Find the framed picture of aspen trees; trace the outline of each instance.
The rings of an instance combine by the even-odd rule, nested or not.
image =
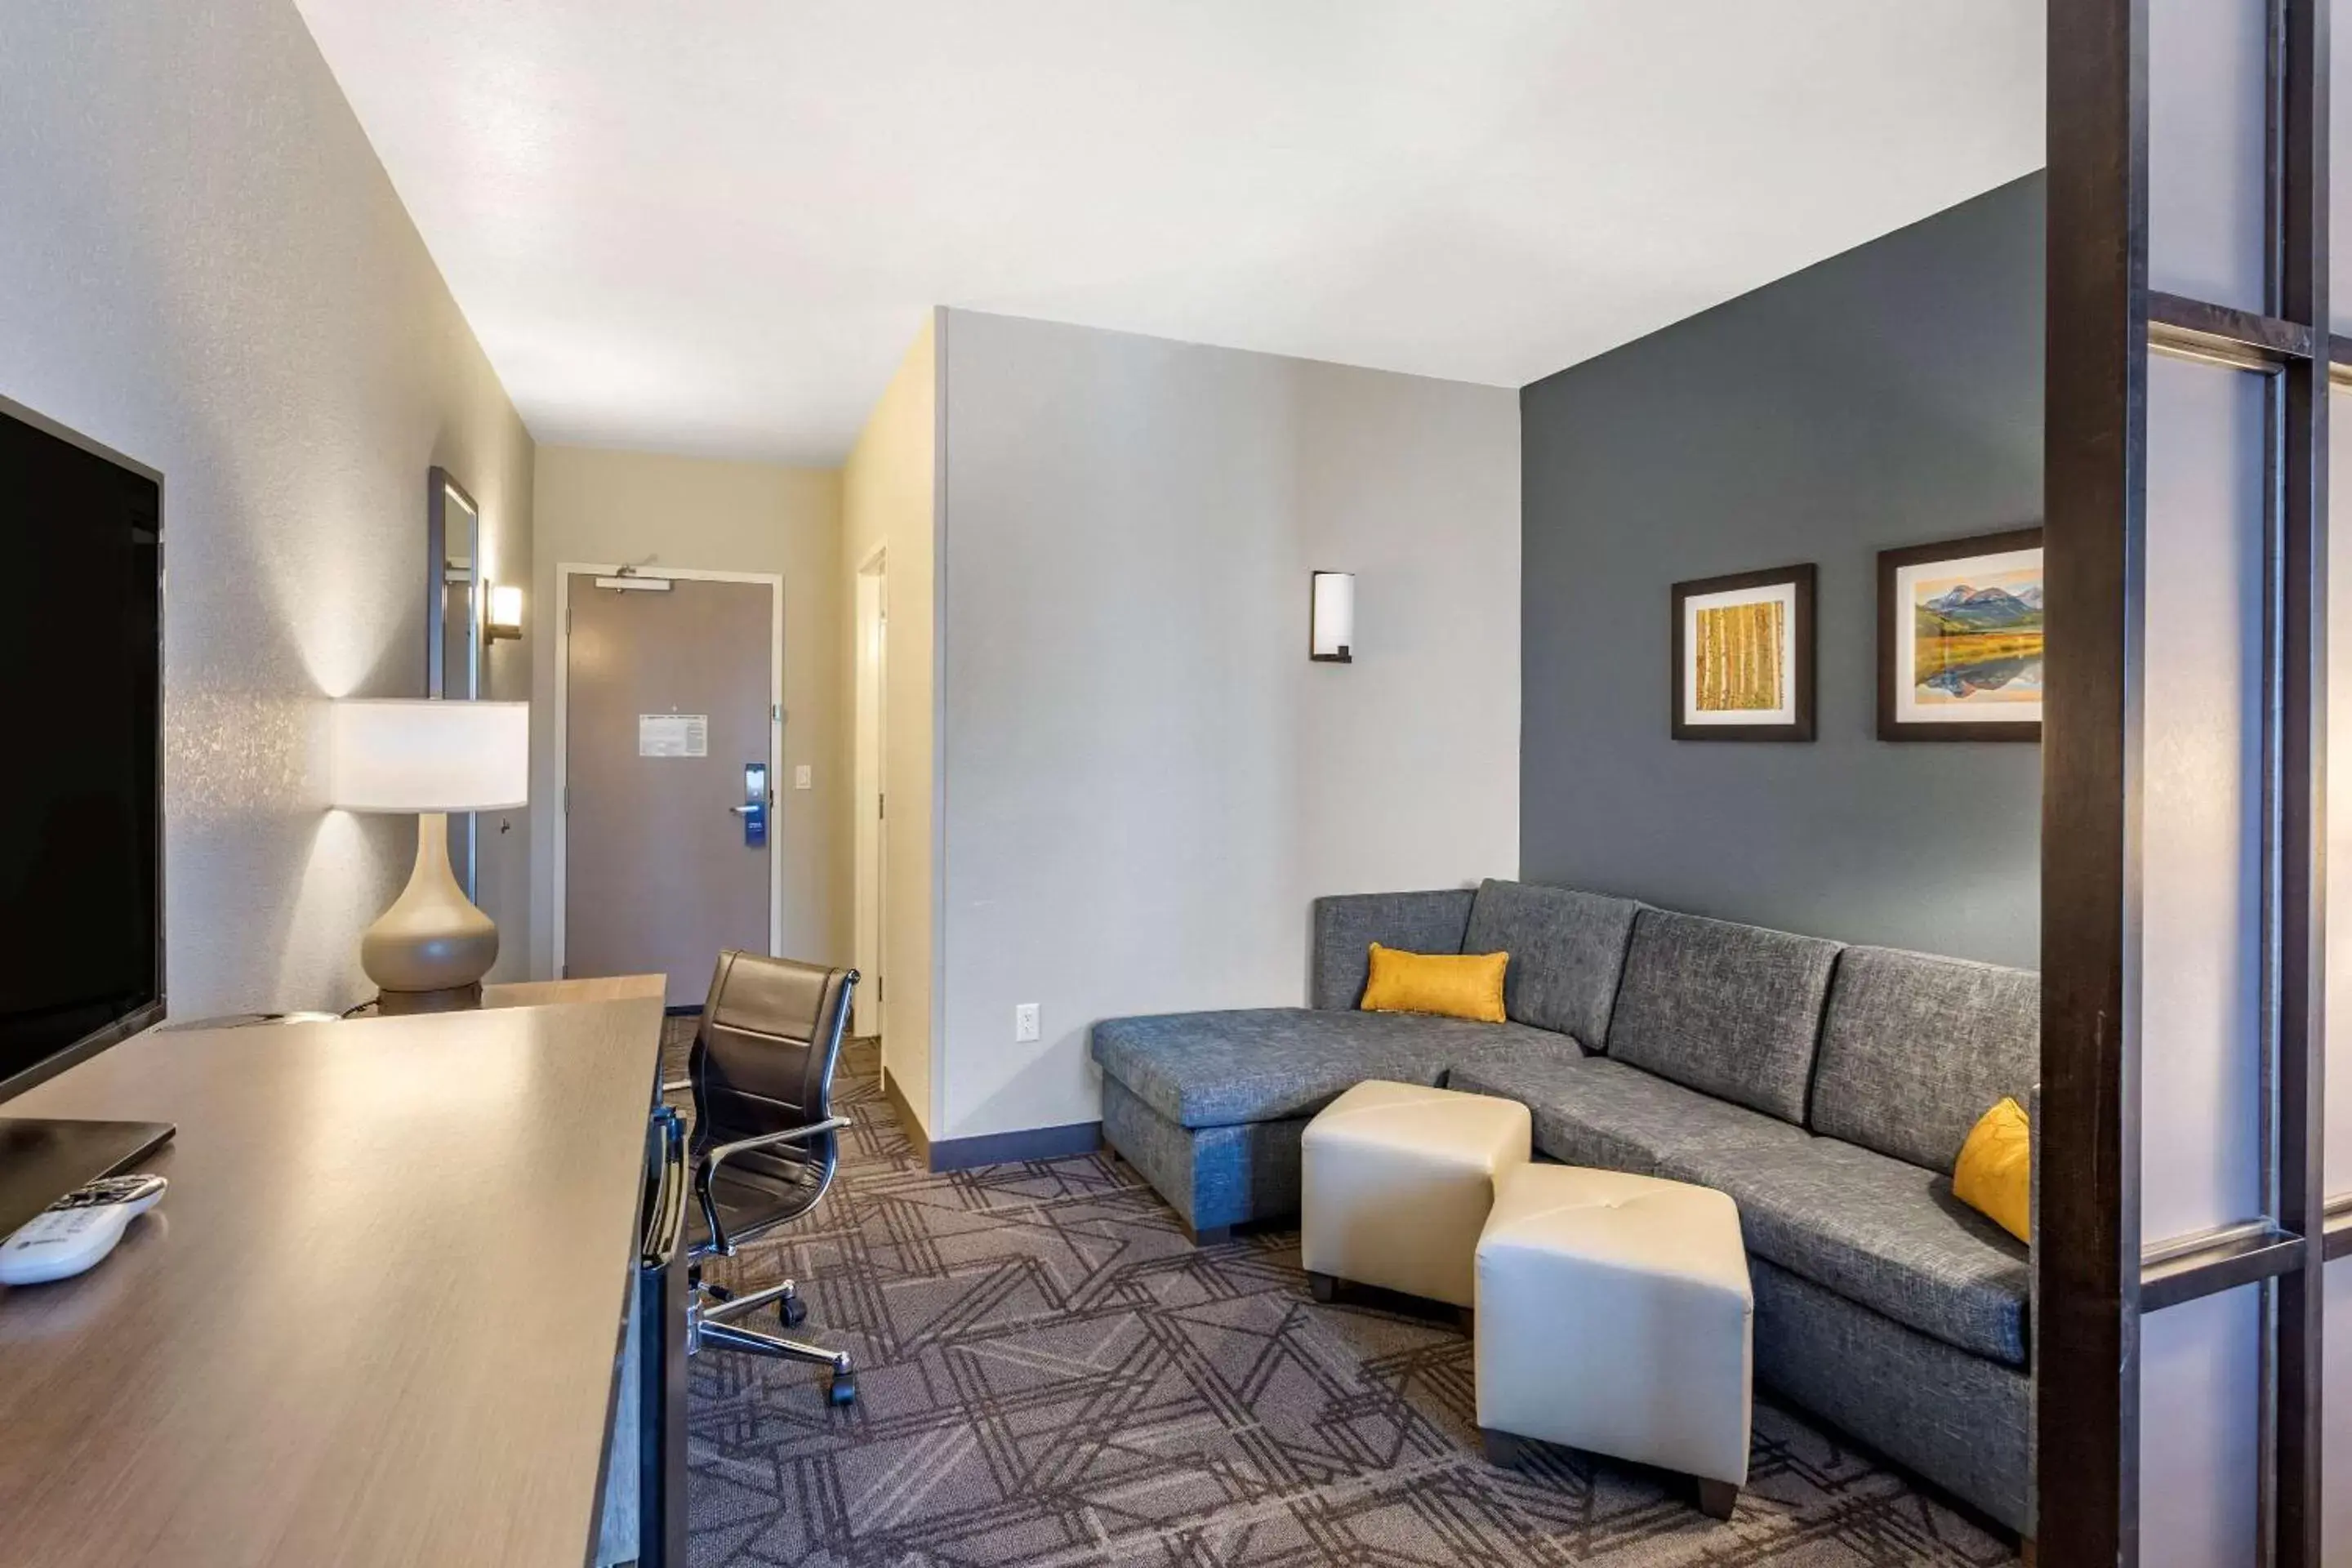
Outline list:
[[[1805,564],[1680,583],[1672,586],[1672,736],[1682,741],[1812,741],[1815,733],[1814,564]]]

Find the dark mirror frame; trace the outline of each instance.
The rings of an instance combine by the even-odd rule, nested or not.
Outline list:
[[[428,475],[425,605],[426,694],[427,698],[470,700],[480,698],[483,669],[485,605],[480,569],[481,516],[478,502],[446,469],[435,465]],[[478,899],[478,826],[477,813],[450,815],[452,868],[468,899]],[[449,668],[449,589],[462,584],[467,634],[460,645],[467,651],[463,668]],[[458,578],[450,547],[454,542],[463,546],[464,577]]]

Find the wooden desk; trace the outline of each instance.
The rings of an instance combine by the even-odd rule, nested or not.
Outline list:
[[[139,1037],[8,1102],[11,1115],[169,1120],[179,1134],[148,1166],[172,1179],[169,1195],[98,1269],[69,1282],[0,1293],[0,1563],[56,1568],[127,1565],[583,1565],[598,1525],[600,1469],[640,1238],[647,1114],[657,1091],[662,1008],[658,986],[614,1000],[509,1005],[465,1013]]]

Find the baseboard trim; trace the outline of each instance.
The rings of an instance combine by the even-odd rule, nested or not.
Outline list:
[[[929,1147],[928,1166],[932,1172],[952,1172],[985,1166],[1066,1157],[1092,1152],[1102,1147],[1102,1131],[1099,1121],[934,1142]]]
[[[881,1074],[884,1097],[897,1117],[917,1159],[929,1164],[931,1144],[921,1121],[885,1065]]]
[[[1088,1153],[1104,1147],[1101,1122],[1095,1121],[938,1141],[930,1140],[905,1095],[885,1066],[881,1072],[883,1096],[898,1120],[916,1159],[932,1173],[944,1173]]]

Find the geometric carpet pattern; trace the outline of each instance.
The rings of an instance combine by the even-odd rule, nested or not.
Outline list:
[[[802,1333],[854,1352],[859,1400],[838,1410],[823,1401],[823,1371],[710,1350],[690,1363],[689,1531],[697,1568],[1007,1568],[1011,1565],[1978,1565],[2012,1562],[2011,1546],[1838,1437],[1759,1397],[1749,1483],[1732,1522],[1706,1519],[1680,1479],[1559,1449],[1537,1448],[1510,1470],[1487,1465],[1475,1440],[1471,1344],[1454,1325],[1358,1303],[1317,1304],[1307,1290],[1294,1231],[1261,1231],[1196,1251],[1156,1194],[1108,1152],[941,1175],[919,1168],[878,1089],[876,1048],[863,1040],[845,1049],[835,1100],[854,1120],[836,1186],[818,1212],[709,1270],[715,1279],[751,1286],[793,1274],[810,1308]]]

